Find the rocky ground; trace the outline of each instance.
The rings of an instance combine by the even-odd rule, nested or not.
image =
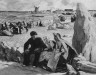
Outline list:
[[[47,30],[47,27],[36,27],[31,29],[28,31],[29,32],[20,35],[16,35],[8,37],[9,36],[0,36],[0,41],[10,41],[12,46],[15,46],[18,42],[22,48],[24,44],[28,39],[29,37],[30,39],[30,31],[31,31],[35,30],[38,34],[39,36],[44,37],[42,36],[47,36],[48,38],[53,39],[53,34],[51,33],[55,32],[56,34],[56,32],[60,33],[63,38],[64,39],[68,41],[70,44],[72,42],[73,30],[71,29],[61,29],[51,30]],[[49,73],[49,72],[39,68],[34,68],[30,66],[31,67],[24,67],[20,64],[12,62],[8,62],[0,61],[0,75],[65,75],[65,73]],[[80,75],[96,75],[96,74],[85,73],[85,72],[80,71]],[[65,36],[65,37],[62,36],[66,35]]]
[[[30,31],[34,31],[33,30],[37,32],[38,34],[38,36],[43,37],[43,36],[47,36],[48,38],[53,39],[53,34],[51,33],[55,32],[56,33],[57,32],[61,34],[63,38],[64,35],[68,37],[64,37],[64,39],[65,39],[71,43],[71,39],[73,34],[73,30],[60,29],[54,30],[47,30],[47,27],[38,27],[30,29],[27,33],[19,35],[15,35],[12,37],[4,36],[0,36],[0,41],[9,41],[13,44],[10,45],[15,46],[18,42],[22,47],[24,44],[28,39],[29,37],[30,39]],[[24,67],[21,65],[16,63],[10,62],[6,62],[0,61],[0,75],[50,75],[48,74],[52,75],[55,75],[55,73],[51,73],[51,74],[48,72],[39,68],[25,67]],[[62,73],[56,73],[56,75],[62,75]]]
[[[60,29],[56,30],[47,30],[47,27],[38,27],[30,29],[27,33],[20,35],[16,35],[12,37],[2,36],[0,36],[0,41],[5,41],[3,40],[9,41],[13,43],[12,45],[15,45],[16,43],[20,43],[21,46],[23,46],[23,45],[30,36],[30,31],[34,30],[37,31],[38,35],[42,37],[43,36],[47,36],[51,39],[53,39],[53,34],[51,33],[55,32],[56,33],[57,32],[61,34],[62,35],[63,39],[64,39],[71,43],[72,36],[73,34],[73,30]],[[14,62],[8,62],[0,61],[0,75],[65,75],[65,73],[51,73],[40,68],[34,68],[30,66],[31,67],[25,67],[21,65],[23,64],[19,64]],[[80,71],[80,75],[96,75],[96,74],[85,73],[85,72]],[[63,37],[64,35],[67,37]]]
[[[12,45],[16,45],[14,44],[19,43],[22,47],[23,45],[30,37],[30,32],[32,31],[36,31],[38,34],[38,36],[43,37],[43,36],[47,36],[49,39],[53,39],[53,33],[52,35],[53,32],[58,33],[60,33],[63,38],[64,34],[66,36],[68,36],[64,38],[71,43],[71,39],[73,34],[73,30],[68,29],[70,30],[65,29],[61,29],[51,30],[47,30],[47,27],[36,27],[31,29],[28,31],[29,32],[19,35],[15,35],[11,37],[12,36],[8,37],[10,36],[0,36],[0,41],[8,41],[12,42]]]

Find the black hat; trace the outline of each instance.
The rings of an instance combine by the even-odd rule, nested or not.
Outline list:
[[[37,32],[33,31],[31,31],[30,34],[32,36],[37,35]]]

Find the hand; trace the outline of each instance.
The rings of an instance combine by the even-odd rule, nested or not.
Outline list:
[[[43,49],[46,51],[49,49],[47,48]]]
[[[41,49],[37,48],[34,50],[37,51]]]
[[[25,53],[28,53],[29,52],[28,48],[26,51],[25,49]]]

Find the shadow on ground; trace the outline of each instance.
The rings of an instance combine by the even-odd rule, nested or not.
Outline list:
[[[0,75],[64,75],[64,73],[51,73],[47,71],[40,68],[34,68],[30,66],[31,67],[25,67],[20,64],[12,62],[4,62],[0,61]]]

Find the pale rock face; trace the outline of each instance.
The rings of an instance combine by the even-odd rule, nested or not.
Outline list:
[[[17,47],[17,51],[18,51],[22,54],[24,51],[23,47],[19,47],[18,49]]]
[[[79,3],[77,5],[76,15],[77,13],[76,18],[76,20],[74,26],[74,33],[73,37],[72,42],[73,47],[77,50],[78,54],[82,53],[85,57],[86,59],[92,62],[95,62],[96,64],[96,26],[94,21],[92,17],[83,4]]]

